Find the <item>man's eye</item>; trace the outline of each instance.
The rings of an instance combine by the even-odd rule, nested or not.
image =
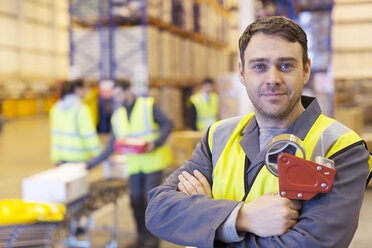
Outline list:
[[[290,64],[281,64],[280,67],[281,70],[286,71],[287,71],[293,68],[294,67]]]
[[[258,65],[254,65],[254,69],[256,70],[260,70],[261,71],[265,69],[266,68],[265,65],[261,64],[256,64]]]

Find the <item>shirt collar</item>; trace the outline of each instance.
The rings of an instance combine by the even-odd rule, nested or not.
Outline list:
[[[318,102],[316,98],[307,96],[302,96],[301,101],[305,109],[305,110],[295,121],[288,129],[287,133],[294,134],[302,140],[304,139],[318,117],[322,113]],[[241,134],[243,136],[240,142],[240,144],[245,153],[251,161],[258,160],[263,160],[264,155],[264,151],[259,152],[259,128],[255,117],[253,116],[247,124],[243,130]]]

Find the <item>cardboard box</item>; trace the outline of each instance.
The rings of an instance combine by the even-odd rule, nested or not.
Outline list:
[[[126,162],[126,156],[124,155],[112,155],[109,160],[105,160],[102,164],[103,166],[103,175],[105,179],[121,179],[126,180],[129,178],[129,174]]]
[[[364,117],[363,108],[353,107],[351,108],[336,108],[334,112],[334,118],[353,130],[360,135],[362,135],[363,131],[364,123]]]
[[[47,202],[67,204],[81,198],[89,192],[88,172],[82,164],[68,163],[52,169],[49,169],[40,173],[35,174],[22,180],[22,190],[23,200],[34,202]]]
[[[200,141],[204,134],[204,132],[198,131],[186,130],[188,131],[182,131],[172,132],[169,138],[169,144],[171,148],[173,162],[172,160],[172,165],[179,166],[183,165],[184,161],[190,159],[192,153],[197,145]]]
[[[369,151],[372,153],[372,133],[364,133],[362,136],[362,137],[366,143]]]
[[[160,89],[160,100],[158,104],[161,110],[173,121],[174,125],[174,129],[177,130],[181,129],[183,126],[183,109],[182,92],[181,88],[177,87],[169,86],[165,86]]]

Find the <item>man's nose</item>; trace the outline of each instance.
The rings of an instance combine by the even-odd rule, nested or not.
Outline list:
[[[269,85],[276,86],[281,84],[282,83],[281,72],[275,66],[271,66],[271,68],[267,71],[266,84]]]

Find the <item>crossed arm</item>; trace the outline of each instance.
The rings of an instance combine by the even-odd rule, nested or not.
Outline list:
[[[262,237],[281,235],[291,230],[292,227],[297,223],[299,216],[298,212],[301,208],[301,204],[300,201],[283,198],[276,192],[272,192],[261,196],[249,203],[243,203],[240,208],[236,220],[236,230],[238,231],[249,232]],[[207,179],[198,170],[194,170],[192,175],[184,170],[178,177],[179,181],[178,186],[179,191],[188,195],[201,194],[213,198],[210,185]]]

